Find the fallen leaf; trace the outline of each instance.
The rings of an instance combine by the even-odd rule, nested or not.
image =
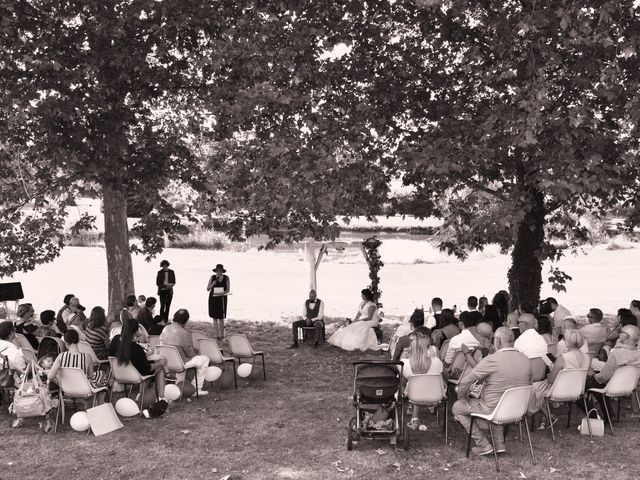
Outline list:
[[[377,454],[381,456],[386,454],[387,452],[381,449],[379,449],[375,450]]]
[[[522,479],[526,479],[527,477],[521,472],[519,472],[519,478]]]
[[[550,467],[550,473],[554,473],[558,471],[558,470],[552,467]]]
[[[398,469],[402,468],[401,467],[401,464],[399,462],[395,462],[397,463],[392,464],[392,466]]]
[[[190,430],[186,429],[184,430],[179,431],[181,432],[181,433],[186,435],[190,433]]]
[[[232,476],[229,474],[226,475],[220,478],[220,480],[230,480],[228,479]]]

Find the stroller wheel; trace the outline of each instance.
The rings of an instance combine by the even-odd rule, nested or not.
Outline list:
[[[349,435],[347,439],[347,450],[350,451],[353,449],[353,441],[350,435]]]
[[[353,449],[353,445],[354,437],[357,438],[356,435],[356,418],[352,418],[349,423],[348,427],[347,444],[347,450],[350,451]]]

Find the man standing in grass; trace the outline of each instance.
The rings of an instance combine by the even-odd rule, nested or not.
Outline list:
[[[314,346],[317,348],[322,341],[322,332],[324,324],[324,302],[318,298],[316,291],[312,289],[309,293],[309,298],[304,302],[302,314],[297,321],[292,323],[292,332],[293,342],[290,348],[298,348],[298,328],[314,326],[315,339]]]

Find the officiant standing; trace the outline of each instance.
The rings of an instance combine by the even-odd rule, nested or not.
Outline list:
[[[169,315],[169,311],[173,295],[173,288],[176,282],[175,274],[173,270],[169,269],[170,263],[166,260],[162,260],[160,264],[161,270],[157,272],[156,283],[158,288],[157,292],[160,299],[160,309],[159,316],[163,319],[165,323],[168,323]]]
[[[215,274],[211,276],[207,286],[209,293],[209,301],[208,303],[209,315],[212,319],[217,339],[220,340],[224,338],[224,320],[226,317],[228,296],[230,289],[230,281],[222,264],[217,264],[214,270]]]

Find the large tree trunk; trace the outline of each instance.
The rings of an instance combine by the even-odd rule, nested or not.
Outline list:
[[[529,209],[518,227],[516,240],[512,254],[512,264],[508,273],[508,278],[512,307],[517,306],[520,301],[524,300],[538,304],[542,282],[541,270],[544,258],[542,251],[544,240],[544,224],[545,220],[544,199],[541,193],[533,187],[527,193],[529,200]]]
[[[127,295],[135,294],[132,263],[129,241],[127,219],[127,203],[125,193],[121,187],[104,182],[102,186],[103,192],[103,204],[105,227],[105,245],[107,258],[108,276],[108,315],[110,319],[115,318],[119,310],[124,306]]]

